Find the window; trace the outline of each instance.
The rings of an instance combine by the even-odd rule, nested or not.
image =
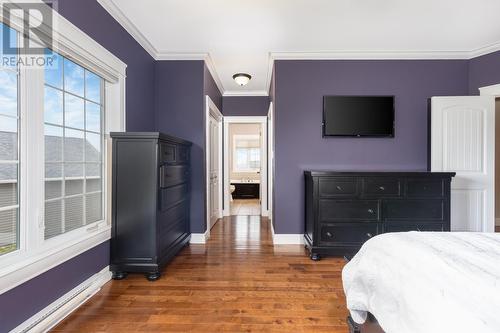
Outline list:
[[[260,171],[260,135],[234,135],[233,147],[234,165],[234,172],[256,172]]]
[[[3,38],[9,36],[11,47],[19,46],[25,19],[22,11],[15,10],[10,12],[11,19],[7,25],[0,10],[0,227],[0,294],[44,272],[109,239],[111,235],[109,209],[112,200],[106,177],[111,168],[110,158],[106,148],[109,144],[109,131],[125,131],[125,88],[126,66],[123,62],[53,10],[54,42],[46,45],[46,54],[25,54],[19,51],[13,55],[6,52]],[[43,35],[35,44],[46,43]],[[45,67],[40,68],[40,60]],[[34,62],[28,59],[37,58]]]
[[[102,78],[54,52],[52,56],[58,65],[45,69],[44,129],[45,133],[45,224],[44,237],[48,239],[92,223],[102,220],[103,216],[102,208],[103,204],[102,186],[103,152],[102,146],[103,138],[102,128],[103,100],[102,92],[103,82]],[[46,53],[53,53],[49,49]]]
[[[18,249],[19,245],[19,161],[19,130],[18,83],[18,68],[11,66],[0,66],[0,256]],[[0,22],[0,45],[3,45],[3,35],[4,31],[10,34],[12,43],[17,40],[17,32]]]

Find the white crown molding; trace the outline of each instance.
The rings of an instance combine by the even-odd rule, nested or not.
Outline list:
[[[164,52],[160,51],[154,55],[155,60],[161,61],[166,60],[164,61],[175,60],[200,60],[204,61],[209,57],[209,53],[200,53],[192,52],[194,53],[168,52]]]
[[[270,88],[273,66],[275,60],[448,60],[452,59],[463,60],[468,60],[494,52],[500,51],[500,42],[498,42],[471,50],[430,50],[426,51],[406,50],[344,50],[320,52],[271,52],[269,56],[265,95],[267,96]],[[97,0],[102,6],[106,10],[119,22],[155,60],[204,60],[217,85],[223,96],[261,96],[264,91],[225,91],[209,53],[185,53],[165,52],[157,51],[153,45],[125,15],[112,0]]]
[[[403,51],[395,50],[388,51],[380,50],[370,51],[356,50],[338,50],[340,51],[324,52],[271,52],[269,57],[273,60],[431,60],[438,59],[442,60],[451,59],[469,59],[471,52],[469,51]]]
[[[264,96],[268,96],[268,92],[263,90],[249,90],[247,91],[225,91],[223,95],[225,97],[240,97],[245,96],[249,97]]]
[[[127,17],[112,0],[96,0],[119,24],[149,53],[155,59],[158,52],[151,42],[145,37],[142,33]]]
[[[165,52],[158,52],[154,58],[159,61],[180,60],[200,60],[204,61],[218,88],[221,94],[224,94],[225,91],[222,82],[219,77],[217,72],[213,61],[209,53],[187,53]]]
[[[471,59],[485,55],[495,52],[500,51],[500,41],[496,43],[490,44],[486,46],[482,47],[472,50],[469,54],[469,59]]]

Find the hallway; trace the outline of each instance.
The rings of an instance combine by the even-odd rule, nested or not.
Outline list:
[[[257,216],[261,215],[261,210],[260,203],[259,199],[234,199],[230,204],[230,215],[241,216],[250,215]]]
[[[339,258],[328,258],[318,262],[310,261],[302,245],[283,245],[273,246],[269,221],[256,216],[233,216],[218,221],[211,231],[211,236],[206,245],[189,245],[166,267],[160,280],[152,283],[147,281],[142,274],[130,275],[126,280],[109,282],[84,305],[53,330],[57,332],[280,332],[286,333],[314,332],[348,333],[345,321],[347,314],[341,280],[341,272],[344,262]]]

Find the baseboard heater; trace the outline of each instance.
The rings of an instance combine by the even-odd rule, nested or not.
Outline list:
[[[39,332],[46,332],[55,326],[99,291],[103,285],[111,279],[111,273],[108,266],[98,273],[94,275],[61,297],[14,329],[10,333],[23,333],[28,332],[32,333]]]

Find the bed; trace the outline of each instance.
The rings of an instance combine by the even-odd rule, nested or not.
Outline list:
[[[360,250],[344,268],[342,275],[345,294],[350,315],[348,319],[352,332],[421,333],[446,332],[465,332],[496,333],[500,332],[500,234],[472,233],[408,232],[382,234],[367,241]]]

